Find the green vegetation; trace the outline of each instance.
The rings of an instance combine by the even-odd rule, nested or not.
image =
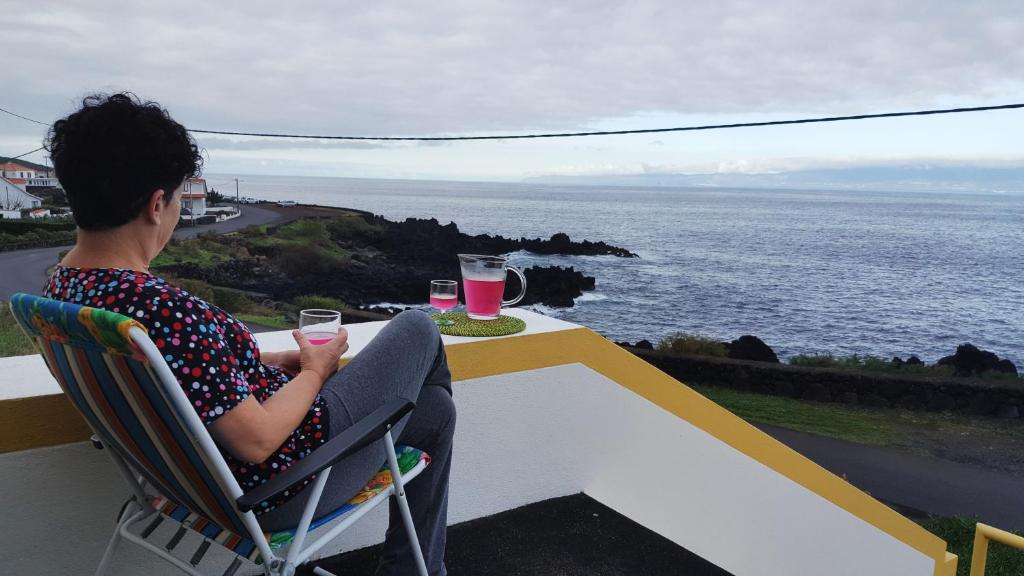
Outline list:
[[[0,219],[0,251],[32,247],[57,246],[66,245],[74,243],[76,235],[74,222],[69,219],[26,219],[16,220]]]
[[[952,518],[934,518],[921,522],[922,526],[948,543],[948,550],[959,557],[957,576],[968,576],[970,572],[971,555],[973,551],[973,539],[977,520],[972,518],[954,517]],[[1024,573],[1024,552],[990,541],[985,576],[1018,576]],[[1024,536],[1020,531],[1012,531],[1016,534]]]
[[[954,369],[950,366],[915,364],[897,364],[889,359],[872,356],[861,356],[856,354],[849,356],[834,356],[830,354],[814,354],[812,355],[797,355],[789,359],[788,364],[796,366],[871,371],[898,374],[907,374],[946,378],[954,376]],[[989,380],[1006,380],[1015,381],[1022,377],[1013,374],[988,371],[973,377]]]
[[[837,357],[830,354],[815,354],[813,355],[797,355],[789,359],[788,364],[796,366],[864,370],[882,372],[896,372],[904,374],[914,374],[941,377],[947,377],[952,376],[953,372],[952,368],[945,366],[932,366],[921,364],[916,365],[904,364],[899,365],[895,364],[889,359],[879,357],[854,355]]]
[[[818,403],[737,391],[725,388],[693,386],[698,392],[749,422],[773,425],[795,430],[864,444],[881,445],[889,444],[893,433],[892,418],[882,410],[866,410],[850,407],[841,407],[834,404]]]
[[[720,341],[702,335],[678,332],[662,339],[656,347],[658,351],[694,355],[718,357],[725,357],[729,354],[725,344]]]
[[[0,234],[5,234],[13,236],[20,236],[28,233],[69,231],[74,232],[76,228],[75,224],[72,220],[58,219],[26,219],[14,220],[0,219]]]
[[[183,240],[173,239],[166,245],[164,249],[152,262],[152,267],[157,269],[176,264],[189,263],[205,268],[239,257],[244,254],[239,248],[223,242],[216,234],[202,234],[195,238]]]
[[[292,302],[298,310],[313,309],[320,309],[335,310],[339,311],[347,308],[347,304],[335,298],[317,295],[308,295],[294,298]]]
[[[17,324],[7,302],[0,300],[0,357],[16,356],[32,354],[36,352],[34,347],[28,338]]]
[[[898,447],[915,452],[927,451],[927,446],[934,446],[942,450],[952,450],[948,443],[949,438],[971,438],[984,439],[987,445],[1020,446],[1024,439],[1024,428],[1012,421],[895,409],[870,408],[814,402],[738,391],[730,389],[696,385],[691,388],[749,422],[772,425],[794,430],[865,444]],[[966,446],[967,452],[978,447]]]
[[[188,263],[207,269],[228,260],[256,255],[267,257],[277,269],[288,275],[298,276],[329,272],[348,264],[352,254],[338,244],[337,240],[363,234],[372,234],[376,229],[354,214],[346,214],[334,218],[300,219],[277,227],[263,226],[248,226],[232,236],[203,235],[191,240],[172,240],[152,265],[158,269],[178,264]]]
[[[289,318],[289,316],[283,313],[275,314],[255,314],[241,313],[233,316],[247,324],[255,324],[277,329],[289,329],[297,327],[297,322]]]

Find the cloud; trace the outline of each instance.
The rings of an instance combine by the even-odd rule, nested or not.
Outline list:
[[[810,171],[889,168],[910,169],[951,168],[974,169],[1020,169],[1024,164],[1024,156],[1015,155],[977,157],[967,156],[919,156],[885,157],[861,156],[831,157],[752,158],[723,161],[667,164],[623,163],[583,164],[565,165],[543,173],[533,173],[528,176],[604,176],[627,175],[768,175]]]
[[[795,0],[692,3],[668,0],[621,3],[580,0],[554,3],[459,0],[439,3],[277,2],[214,3],[194,1],[132,3],[98,0],[76,6],[58,0],[0,1],[0,53],[16,55],[17,65],[5,69],[4,106],[47,121],[74,109],[76,98],[95,89],[130,89],[165,104],[177,118],[192,128],[384,135],[429,135],[508,131],[577,129],[605,119],[655,112],[699,114],[858,112],[924,106],[945,100],[990,100],[1020,92],[1019,71],[1024,69],[1024,4],[1017,1],[920,0],[894,3]]]

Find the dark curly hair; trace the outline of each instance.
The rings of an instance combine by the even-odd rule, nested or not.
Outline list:
[[[185,128],[174,120],[158,103],[141,100],[133,93],[118,93],[113,95],[95,94],[84,98],[81,109],[54,123],[48,133],[46,147],[50,154],[57,177],[64,189],[78,226],[86,230],[104,230],[118,227],[136,218],[156,190],[163,189],[167,194],[164,199],[167,204],[172,200],[171,194],[186,178],[200,175],[203,159],[199,149]]]

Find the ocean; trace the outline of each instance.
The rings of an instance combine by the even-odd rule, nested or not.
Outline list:
[[[589,327],[613,340],[654,341],[678,331],[730,340],[749,333],[764,339],[783,359],[798,354],[904,356],[915,354],[929,363],[954,352],[957,345],[968,341],[1024,366],[1024,193],[899,192],[571,186],[531,184],[294,177],[240,176],[242,196],[362,209],[397,220],[413,217],[455,222],[462,232],[533,238],[565,231],[573,240],[602,240],[640,254],[640,258],[510,255],[513,265],[570,265],[596,278],[596,291],[584,294],[569,310],[536,307],[538,311]],[[235,176],[210,175],[208,181],[223,192],[234,193],[234,184],[216,185]]]

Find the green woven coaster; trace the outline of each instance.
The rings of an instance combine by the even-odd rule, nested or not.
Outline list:
[[[453,321],[455,324],[438,326],[441,333],[445,335],[455,336],[482,337],[504,336],[517,333],[526,329],[526,323],[522,320],[511,316],[501,315],[495,320],[478,320],[470,319],[465,312],[451,312],[442,314],[435,314],[431,316],[436,320],[441,318]]]

